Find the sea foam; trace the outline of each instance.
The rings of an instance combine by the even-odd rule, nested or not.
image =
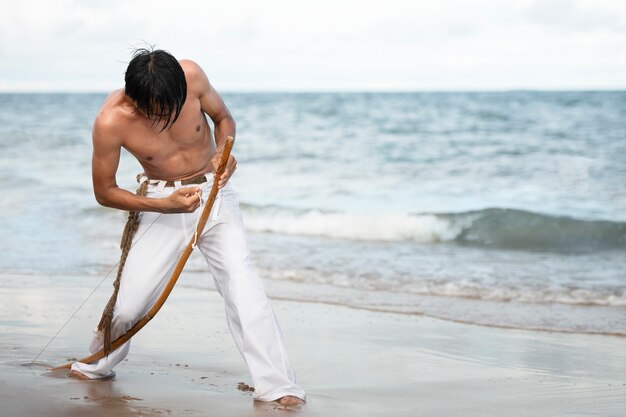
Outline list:
[[[584,220],[561,216],[555,216],[514,209],[490,208],[459,213],[356,213],[290,209],[276,206],[258,206],[244,205],[247,226],[250,231],[324,237],[339,239],[387,241],[413,241],[421,243],[455,242],[466,245],[517,249],[581,251],[622,248],[626,246],[626,223],[597,220]]]

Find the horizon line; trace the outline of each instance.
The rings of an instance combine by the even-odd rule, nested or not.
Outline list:
[[[408,94],[415,93],[497,93],[520,92],[626,92],[626,86],[621,87],[596,87],[586,88],[582,87],[562,88],[486,88],[432,89],[347,89],[343,90],[339,89],[229,89],[220,89],[220,94],[334,94],[400,94],[404,93]],[[0,94],[110,94],[113,90],[74,90],[52,89],[42,89],[40,90],[0,90]]]

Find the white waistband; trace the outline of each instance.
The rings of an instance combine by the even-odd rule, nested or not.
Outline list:
[[[149,181],[149,186],[155,186],[159,192],[163,191],[168,181],[164,180],[159,180],[149,179],[145,174],[138,178],[139,184],[143,184],[144,182]],[[212,208],[210,218],[215,221],[218,216],[221,204],[221,190],[218,190],[215,201]],[[207,179],[207,182],[213,182],[213,173],[211,172],[204,174]],[[177,189],[183,187],[181,181],[174,181],[174,188]],[[203,204],[205,204],[204,198],[201,197],[202,205],[197,209],[201,211]],[[189,184],[192,185],[202,185],[200,184]]]
[[[159,192],[163,191],[167,184],[168,180],[149,179],[145,174],[138,177],[138,181],[140,185],[147,181],[148,181],[150,186],[155,186]],[[213,173],[212,172],[204,174],[204,175],[209,183],[213,181]],[[183,187],[182,183],[179,179],[174,181],[174,188],[177,189]],[[192,185],[202,185],[200,184],[189,184]]]

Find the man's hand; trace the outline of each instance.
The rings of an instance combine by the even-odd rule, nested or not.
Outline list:
[[[234,156],[231,154],[225,168],[224,172],[218,180],[218,188],[223,188],[236,169],[237,167],[237,162]],[[224,144],[216,150],[215,154],[211,158],[211,162],[215,172],[216,170],[217,172],[224,148]]]
[[[164,199],[165,204],[162,210],[166,213],[192,213],[201,205],[201,189],[197,187],[190,187],[188,188],[180,188]]]

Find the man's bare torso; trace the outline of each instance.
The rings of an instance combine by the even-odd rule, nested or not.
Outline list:
[[[177,120],[169,129],[161,131],[162,124],[155,124],[138,111],[131,100],[124,95],[124,90],[120,89],[113,92],[104,103],[99,115],[115,118],[115,133],[121,142],[123,147],[136,157],[149,178],[170,180],[190,178],[213,170],[210,159],[215,150],[215,144],[212,138],[211,130],[201,106],[200,100],[195,92],[188,88],[186,101]]]
[[[228,136],[235,137],[236,131],[235,121],[218,93],[212,86],[203,70],[193,61],[181,59],[180,63],[184,72],[187,85],[187,94],[178,119],[164,131],[162,123],[155,123],[137,108],[136,103],[124,94],[124,89],[114,91],[106,100],[96,118],[92,133],[93,142],[92,175],[95,197],[101,205],[129,211],[153,211],[163,213],[184,213],[194,211],[199,205],[199,200],[195,194],[199,192],[199,188],[178,189],[165,198],[148,198],[136,195],[117,186],[116,178],[121,149],[125,148],[137,158],[149,178],[169,180],[185,179],[213,171],[219,162],[220,154],[216,147],[206,116],[210,117],[215,127],[215,134],[218,145],[223,144]],[[237,161],[231,153],[224,173],[217,179],[219,188],[223,188],[236,168]]]

